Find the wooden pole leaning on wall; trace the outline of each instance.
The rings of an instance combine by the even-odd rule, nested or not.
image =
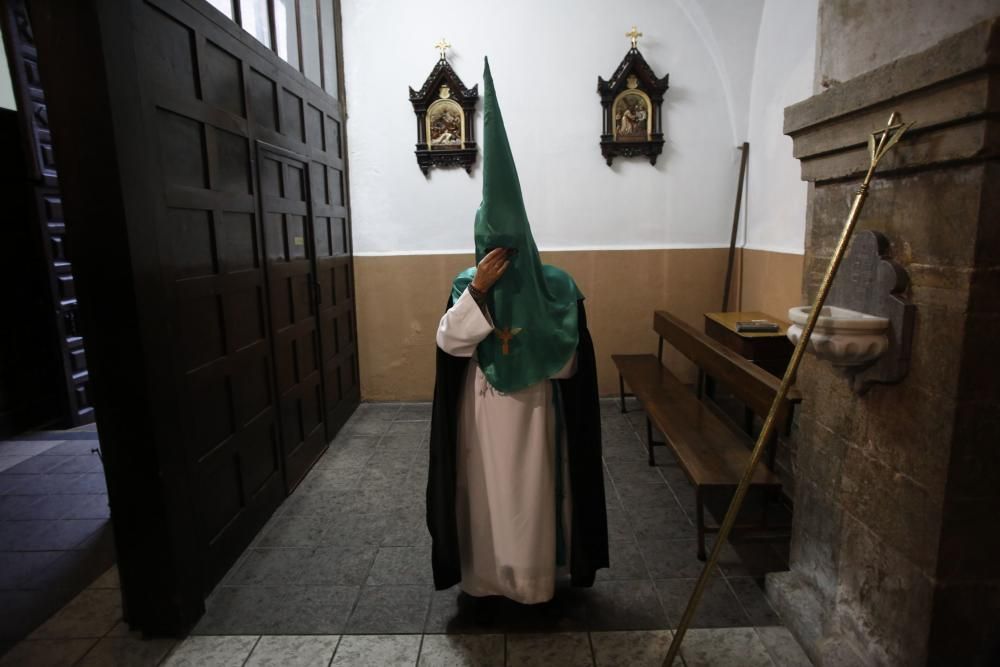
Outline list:
[[[761,459],[766,444],[775,432],[778,409],[794,382],[796,374],[839,266],[845,254],[867,195],[874,172],[880,160],[900,139],[913,123],[903,124],[898,113],[893,112],[885,129],[869,135],[868,144],[870,163],[865,177],[856,194],[839,241],[820,286],[814,303],[800,339],[794,350],[778,390],[753,449],[742,478],[735,492],[703,570],[689,599],[683,615],[675,631],[664,662],[663,667],[672,666],[710,577],[715,569],[723,545],[727,541],[748,489],[755,469]]]
[[[741,152],[741,159],[731,234],[729,248],[722,306],[721,311],[728,312],[736,244],[743,193],[749,150],[749,142],[745,142],[738,148]]]

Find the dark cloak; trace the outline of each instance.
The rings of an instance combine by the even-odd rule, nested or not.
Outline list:
[[[597,569],[609,567],[607,521],[601,448],[600,410],[593,343],[587,327],[584,305],[582,299],[578,303],[578,325],[577,370],[572,378],[559,380],[566,432],[571,501],[570,562],[571,585],[590,587],[593,583]],[[461,572],[456,513],[456,493],[458,410],[470,358],[452,356],[437,348],[436,378],[431,429],[429,473],[426,497],[426,521],[432,540],[432,562],[435,588],[442,591],[460,582]],[[448,309],[454,304],[449,298]]]

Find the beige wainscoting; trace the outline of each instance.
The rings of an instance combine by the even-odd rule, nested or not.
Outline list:
[[[803,305],[802,294],[803,255],[752,249],[744,249],[738,256],[735,280],[737,284],[734,290],[737,298],[732,303],[732,310],[759,311],[786,320],[789,308]]]
[[[595,342],[601,395],[612,395],[618,391],[617,375],[609,356],[613,353],[655,352],[657,340],[651,328],[653,310],[666,308],[701,329],[703,312],[720,308],[727,251],[723,249],[615,250],[542,252],[542,260],[570,271],[585,295],[589,327]],[[474,262],[471,255],[438,254],[430,255],[358,256],[355,265],[362,393],[365,400],[428,400],[433,394],[436,327],[446,305],[453,276]],[[777,315],[788,310],[784,304],[797,305],[801,277],[801,256],[749,250],[743,278],[750,295],[743,304]],[[693,378],[692,369],[675,355],[668,355],[668,363],[687,378]]]

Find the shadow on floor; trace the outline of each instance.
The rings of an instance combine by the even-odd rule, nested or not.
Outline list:
[[[106,486],[100,458],[93,450],[99,445],[93,426],[75,430],[33,432],[0,442],[0,655],[28,635],[111,567],[114,562],[113,536],[109,515]]]

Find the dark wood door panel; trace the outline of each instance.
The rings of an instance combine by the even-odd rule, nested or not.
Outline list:
[[[289,151],[261,143],[258,147],[258,174],[271,309],[271,334],[275,351],[275,363],[286,479],[289,491],[295,487],[325,448],[326,444],[323,406],[322,364],[319,339],[319,322],[317,318],[313,246],[307,163],[304,158]]]

